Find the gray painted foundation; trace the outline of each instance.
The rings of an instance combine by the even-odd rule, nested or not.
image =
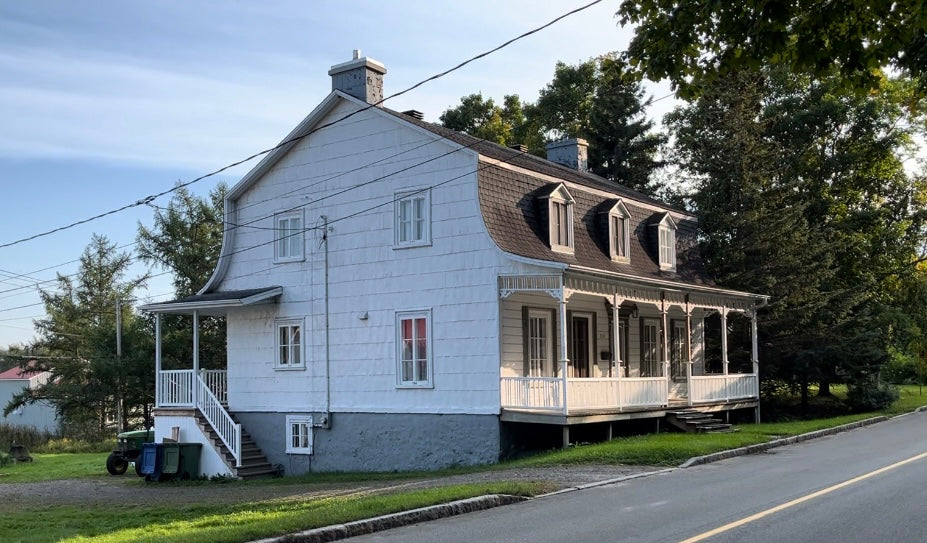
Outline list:
[[[313,455],[286,454],[286,416],[310,413],[235,412],[236,416],[272,464],[281,464],[286,475],[296,475],[311,472],[342,471],[391,471],[432,470],[455,466],[493,463],[498,461],[500,450],[500,431],[498,415],[339,413],[331,413],[330,428],[313,428]],[[315,413],[312,419],[321,420],[321,416]]]

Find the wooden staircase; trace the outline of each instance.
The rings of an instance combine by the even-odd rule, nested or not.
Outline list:
[[[703,413],[693,409],[667,411],[666,419],[669,424],[688,433],[728,433],[737,431],[731,424],[727,424],[707,413]]]
[[[196,416],[197,424],[214,448],[224,458],[225,462],[237,477],[244,479],[263,477],[272,477],[281,475],[279,469],[273,466],[253,440],[249,434],[242,429],[241,444],[242,452],[241,467],[235,467],[235,458],[206,419],[197,409]],[[231,412],[230,414],[235,421],[239,422]]]

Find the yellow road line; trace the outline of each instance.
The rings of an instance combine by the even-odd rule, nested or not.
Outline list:
[[[927,457],[927,451],[906,459],[823,489],[744,518],[684,540],[679,543],[695,543],[744,525],[786,509],[819,497],[904,465]]]

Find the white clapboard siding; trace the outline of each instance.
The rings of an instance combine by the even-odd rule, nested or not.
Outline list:
[[[476,156],[466,149],[393,176],[388,175],[454,149],[452,145],[374,108],[304,139],[238,199],[234,222],[258,228],[237,228],[232,257],[220,289],[229,290],[280,285],[284,289],[278,305],[239,311],[229,314],[229,402],[234,411],[323,410],[325,398],[324,251],[319,230],[306,231],[303,241],[304,260],[274,264],[273,214],[300,206],[305,226],[319,226],[323,214],[332,222],[328,238],[331,408],[336,411],[451,413],[499,413],[499,326],[497,274],[505,268],[502,253],[492,245],[479,211],[476,182]],[[396,385],[395,311],[431,309],[434,389],[399,389]],[[431,246],[402,249],[393,249],[393,198],[398,192],[425,188],[448,181],[430,190]],[[307,366],[300,370],[274,370],[275,318],[304,318]],[[321,122],[342,116],[357,106],[343,102]],[[367,168],[358,169],[381,158],[383,162]],[[363,188],[337,193],[367,182]]]

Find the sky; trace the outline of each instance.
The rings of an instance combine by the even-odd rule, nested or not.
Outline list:
[[[393,94],[585,4],[588,0],[502,0],[376,2],[348,0],[236,1],[200,0],[147,2],[34,0],[0,4],[0,246],[130,204],[274,146],[331,91],[328,68],[351,59],[354,48],[386,65],[385,94]],[[632,33],[614,18],[618,0],[606,0],[461,69],[386,103],[393,110],[419,109],[430,122],[469,93],[479,92],[498,101],[510,93],[532,102],[551,79],[557,60],[572,64],[627,47]],[[154,208],[143,205],[52,234],[0,249],[0,348],[34,340],[33,321],[44,316],[37,288],[53,291],[55,274],[74,274],[79,256],[95,232],[106,236],[125,251],[132,251],[139,223],[151,225]],[[169,275],[160,275],[137,294],[141,302],[173,299]],[[221,180],[233,186],[257,161],[191,185],[195,194],[204,195]],[[658,121],[673,105],[673,99],[657,101],[649,114]],[[648,94],[658,99],[670,93],[669,84],[645,84]],[[138,276],[150,268],[136,262],[131,273]],[[166,207],[170,195],[152,202]]]

